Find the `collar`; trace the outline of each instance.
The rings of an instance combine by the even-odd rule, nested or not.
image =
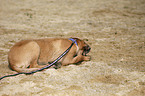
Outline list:
[[[69,40],[70,40],[78,46],[77,42],[75,42],[77,41],[72,38],[69,38]]]

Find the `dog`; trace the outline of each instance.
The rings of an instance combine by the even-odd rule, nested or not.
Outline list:
[[[8,54],[8,57],[9,67],[13,70],[19,73],[24,72],[31,72],[37,70],[46,66],[54,60],[59,56],[72,44],[72,40],[76,41],[68,53],[61,59],[59,61],[55,66],[55,68],[59,68],[61,66],[65,66],[70,64],[74,64],[83,61],[88,61],[90,60],[90,56],[85,55],[90,52],[91,49],[89,45],[82,40],[78,38],[73,38],[69,39],[65,38],[48,38],[44,39],[28,40],[23,40],[15,44],[10,50]]]

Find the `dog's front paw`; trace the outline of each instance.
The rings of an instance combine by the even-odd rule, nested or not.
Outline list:
[[[91,60],[91,56],[84,56],[84,61],[90,61]]]

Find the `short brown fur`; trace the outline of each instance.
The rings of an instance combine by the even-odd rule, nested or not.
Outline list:
[[[68,39],[64,38],[47,38],[49,39],[44,39],[28,40],[24,40],[17,43],[11,48],[9,53],[8,55],[9,65],[12,70],[19,72],[29,72],[34,71],[41,68],[46,66],[49,65],[48,62],[52,62],[54,60],[59,56],[60,56],[62,52],[63,52],[71,45],[72,41]],[[90,48],[84,41],[77,38],[73,38],[77,41],[78,45],[74,44],[71,49],[59,62],[62,66],[66,65],[80,62],[81,61],[86,61],[90,60],[90,56],[82,55],[84,51],[84,54],[87,47],[88,49],[88,50],[87,54],[90,50]]]

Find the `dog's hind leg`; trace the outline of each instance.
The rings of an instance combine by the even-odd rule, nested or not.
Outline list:
[[[58,69],[59,67],[60,69],[62,65],[61,62],[59,62],[55,64],[53,68]]]

